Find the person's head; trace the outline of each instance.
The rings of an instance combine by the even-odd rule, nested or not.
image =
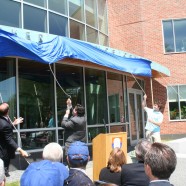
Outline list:
[[[0,160],[0,186],[4,186],[5,184],[5,176],[4,163],[1,158]]]
[[[85,115],[85,109],[82,105],[78,104],[77,104],[73,110],[73,115],[75,115],[80,116],[80,117]]]
[[[116,172],[120,172],[121,170],[122,165],[127,163],[126,160],[125,154],[124,153],[121,148],[116,147],[116,148],[113,149],[110,154],[108,161],[107,166],[111,171]]]
[[[140,140],[136,146],[135,147],[135,151],[136,157],[139,161],[143,161],[144,162],[145,155],[147,152],[151,147],[151,142],[147,140],[143,139],[145,140]]]
[[[8,115],[9,107],[10,106],[6,103],[2,103],[0,106],[0,116],[4,116]]]
[[[169,178],[174,171],[176,167],[177,161],[176,155],[173,149],[166,145],[161,143],[153,143],[151,147],[145,156],[144,167],[145,165],[145,171],[150,180],[159,179],[159,180],[164,179],[169,179]]]
[[[162,108],[162,104],[159,100],[155,100],[157,101],[154,101],[153,108],[155,111],[160,111]]]
[[[57,143],[53,142],[48,144],[44,147],[43,154],[43,159],[52,161],[53,162],[61,162],[63,158],[63,152],[62,147]]]
[[[69,164],[70,167],[75,168],[85,168],[89,160],[89,153],[88,146],[84,143],[79,141],[75,141],[77,142],[72,143],[69,148],[68,151],[67,160]]]

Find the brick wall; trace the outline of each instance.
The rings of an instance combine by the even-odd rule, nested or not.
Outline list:
[[[164,54],[163,36],[162,25],[162,20],[171,19],[182,18],[186,18],[186,4],[185,0],[124,0],[118,0],[116,1],[108,0],[108,13],[109,27],[110,47],[126,51],[134,54],[139,55],[161,64],[169,69],[171,73],[170,77],[153,78],[152,82],[153,86],[153,95],[154,99],[158,99],[162,101],[164,106],[163,110],[164,118],[164,122],[162,126],[162,134],[181,134],[186,133],[186,122],[175,122],[169,121],[169,116],[167,98],[167,94],[166,89],[167,85],[182,84],[186,84],[186,53],[172,54]],[[145,77],[146,81],[146,92],[148,96],[148,105],[152,105],[151,100],[151,96],[150,79]]]

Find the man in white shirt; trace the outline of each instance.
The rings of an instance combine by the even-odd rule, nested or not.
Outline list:
[[[145,128],[146,130],[146,136],[147,140],[151,141],[152,142],[161,142],[160,131],[160,125],[162,124],[163,120],[163,115],[160,111],[162,104],[159,102],[154,102],[153,108],[148,108],[146,104],[147,95],[145,93],[144,98],[142,104],[142,106],[147,113],[147,120]]]

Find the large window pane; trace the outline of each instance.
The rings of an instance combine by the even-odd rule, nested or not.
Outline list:
[[[26,29],[38,31],[43,32],[47,32],[47,28],[46,23],[47,22],[46,15],[46,11],[36,8],[30,6],[24,5],[24,28]]]
[[[70,20],[70,38],[72,38],[80,40],[85,40],[85,27],[84,25],[72,20]]]
[[[186,27],[186,19],[182,19],[184,20],[176,20],[174,21],[175,35],[176,41],[175,39],[176,43],[176,51],[178,52],[182,51],[186,51],[186,31],[185,33]]]
[[[84,21],[84,11],[83,7],[84,3],[84,0],[68,0],[69,2],[69,16],[80,21]]]
[[[28,3],[34,4],[34,5],[41,6],[41,7],[46,7],[46,0],[24,0],[25,2],[28,2]],[[51,1],[51,0],[48,0]],[[53,1],[53,0],[52,1]]]
[[[84,96],[83,81],[82,68],[80,67],[69,66],[69,65],[56,64],[56,76],[59,83],[63,89],[63,90],[57,85],[56,91],[57,95],[57,103],[58,119],[59,125],[60,125],[62,117],[64,116],[66,109],[66,101],[70,94],[72,101],[72,105],[75,106],[76,104],[80,104],[84,106]]]
[[[105,127],[95,127],[93,128],[88,128],[88,143],[92,143],[92,141],[98,134],[103,133],[101,134],[106,133],[108,132],[108,129]]]
[[[178,86],[169,86],[168,88],[167,86],[168,96],[169,104],[169,108],[170,120],[179,120],[180,118],[179,102],[179,96],[178,98],[179,93],[178,90]]]
[[[25,132],[21,132],[20,135],[22,143],[22,147],[26,150],[37,149],[44,148],[45,145],[51,142],[55,142],[55,137],[56,139],[55,132],[56,131],[43,130],[45,131],[33,131]]]
[[[65,0],[48,0],[48,3],[49,9],[55,11],[66,15],[67,13],[67,1]]]
[[[16,84],[15,67],[15,59],[9,58],[0,58],[0,97],[0,103],[5,102],[7,102],[8,103],[10,107],[9,112],[10,119],[12,119],[12,121],[14,117],[17,117],[16,106]]]
[[[179,114],[179,103],[177,102],[169,102],[169,108],[170,116],[170,120],[179,120],[180,119]]]
[[[86,18],[86,23],[92,26],[97,28],[97,25],[96,16],[97,18],[96,13],[96,1],[94,0],[85,0],[85,4]]]
[[[0,0],[0,25],[3,25],[15,27],[21,27],[21,4],[17,2],[5,0]]]
[[[108,36],[104,35],[100,33],[99,34],[99,44],[104,46],[108,46]]]
[[[63,36],[68,36],[68,22],[67,18],[57,15],[53,13],[49,13],[49,33],[52,34]]]
[[[107,11],[106,0],[98,0],[98,14],[99,26],[99,30],[102,32],[107,34],[108,33],[107,22]]]
[[[21,60],[20,58],[19,63],[19,91],[20,111],[20,115],[24,118],[24,122],[21,126],[21,128],[25,129],[50,127],[54,127],[56,126],[54,109],[55,108],[54,101],[54,94],[53,77],[49,70],[49,69],[48,65],[26,60]]]
[[[163,26],[164,38],[164,42],[165,52],[174,52],[174,42],[173,29],[172,20],[168,20],[170,21],[163,21]]]
[[[104,124],[104,122],[108,123],[107,101],[107,99],[105,77],[105,72],[92,69],[86,69],[85,74],[86,87],[86,91],[87,113],[87,119],[88,125],[99,124]]]
[[[109,116],[111,124],[112,123],[119,122],[121,121],[121,117],[124,117],[124,104],[123,94],[122,77],[123,76],[111,73],[108,73],[107,77],[108,91],[109,106],[110,116]]]
[[[186,101],[186,85],[181,85],[180,84],[179,89],[180,100],[182,100]]]
[[[170,86],[167,88],[168,92],[168,97],[169,101],[174,102],[178,102],[178,86]]]
[[[98,44],[98,32],[95,30],[89,27],[87,27],[87,41],[93,43]]]

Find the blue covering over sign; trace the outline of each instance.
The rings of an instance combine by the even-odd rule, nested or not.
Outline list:
[[[145,76],[151,76],[151,61],[143,59],[137,58],[129,58],[118,56],[114,54],[108,52],[96,47],[90,43],[65,37],[60,36],[56,36],[49,40],[45,42],[36,42],[32,41],[19,37],[14,34],[0,29],[0,57],[14,56],[26,58],[34,60],[39,62],[46,63],[50,64],[66,58],[80,59],[81,60],[90,62],[95,64],[130,73],[134,75]]]

